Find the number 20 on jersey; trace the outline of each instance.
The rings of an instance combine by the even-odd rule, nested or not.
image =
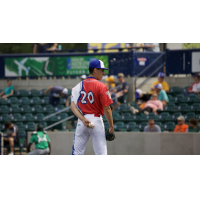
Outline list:
[[[88,92],[88,96],[87,93],[85,91],[81,91],[81,95],[83,95],[82,99],[81,100],[82,105],[83,104],[87,104],[86,96],[89,101],[91,105],[92,104],[94,103],[94,96],[92,92],[93,91]]]

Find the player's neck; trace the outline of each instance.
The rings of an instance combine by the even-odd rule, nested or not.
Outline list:
[[[96,77],[92,74],[90,74],[88,78],[93,78],[97,79],[97,77]]]

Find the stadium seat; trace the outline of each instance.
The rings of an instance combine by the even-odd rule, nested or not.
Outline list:
[[[37,113],[34,117],[34,121],[37,122],[39,122],[43,120],[44,116],[45,115],[41,113]]]
[[[10,97],[10,99],[8,99],[8,104],[14,105],[12,104],[18,104],[19,103],[17,97]]]
[[[130,131],[133,129],[137,128],[137,126],[136,122],[130,122],[125,125],[127,130]]]
[[[170,118],[170,116],[169,112],[163,112],[165,113],[161,113],[158,117],[157,121],[162,122],[166,121],[165,120]]]
[[[178,94],[174,99],[175,104],[176,103],[179,103],[181,99],[184,99],[184,95],[182,94]]]
[[[119,112],[113,111],[112,114],[112,116],[121,116]]]
[[[167,131],[173,132],[175,128],[175,123],[173,122],[166,122],[164,125],[164,130]]]
[[[25,124],[25,130],[28,131],[35,131],[35,123],[33,122],[29,122]]]
[[[105,122],[104,124],[105,130],[109,129],[110,127],[108,122]]]
[[[118,110],[121,112],[123,112],[123,109],[128,107],[127,104],[123,103],[124,104],[119,104],[121,105],[117,107],[117,111]]]
[[[190,95],[189,97],[188,95],[187,102],[191,104],[196,100],[198,99],[197,95]]]
[[[69,129],[69,132],[75,132],[76,129]]]
[[[37,97],[41,96],[40,90],[39,92],[37,89],[33,89],[28,92],[28,96],[33,97]]]
[[[200,97],[195,98],[197,99],[193,99],[193,103],[200,103]]]
[[[10,112],[9,108],[5,105],[2,105],[0,108],[0,112],[4,114],[6,114],[10,113]]]
[[[1,98],[0,101],[0,105],[8,105],[9,104],[7,99],[6,101],[4,98]]]
[[[44,105],[49,103],[49,97],[47,96],[41,99],[41,104],[43,104]]]
[[[171,96],[173,95],[171,95],[167,93],[167,95],[170,103],[171,102],[175,99]]]
[[[197,117],[196,116],[194,112],[190,112],[186,114],[185,114],[184,118],[185,116],[185,121],[188,122],[189,120],[189,119]]]
[[[155,121],[158,120],[158,116],[154,113],[149,113],[149,115],[145,115],[140,118],[140,122],[146,122],[150,119],[154,119]]]
[[[27,91],[23,89],[21,89],[17,91],[16,94],[17,97],[28,97],[28,95],[29,95]]]
[[[143,132],[146,125],[147,127],[148,123],[147,121],[145,122],[141,122],[138,126],[139,130]]]
[[[144,114],[143,113],[139,113],[135,115],[133,115],[131,116],[130,121],[133,121],[139,123],[140,122],[140,118],[141,120],[144,116]]]
[[[23,122],[17,122],[19,121],[13,123],[17,126],[23,126]]]
[[[189,106],[188,105],[187,103],[183,103],[179,104],[180,105],[176,108],[178,108],[178,111],[175,112],[180,112],[184,113],[185,111],[186,110],[187,110]]]
[[[189,86],[187,86],[183,88],[182,92],[184,92],[189,91],[187,90],[191,87]]]
[[[155,122],[155,125],[158,125],[160,128],[163,124],[160,122]]]
[[[11,117],[11,121],[20,122],[24,121],[23,118],[20,113],[14,113]]]
[[[66,113],[61,113],[57,115],[58,120],[60,120],[64,119],[68,117],[68,114]]]
[[[0,124],[0,131],[4,131],[4,124]]]
[[[125,107],[122,109],[120,109],[120,112],[126,113],[130,113],[131,115],[130,107]]]
[[[141,132],[139,128],[135,127],[137,128],[130,129],[129,131],[132,132]]]
[[[22,105],[20,109],[21,111],[21,113],[32,113],[32,108],[28,105]]]
[[[62,110],[66,107],[63,105],[59,105],[55,107],[55,111]]]
[[[116,122],[122,122],[123,120],[122,121],[122,116],[118,115],[117,116],[113,116],[113,121]]]
[[[196,120],[197,118],[200,122],[200,113],[196,115]]]
[[[164,112],[168,112],[172,113],[172,110],[175,110],[177,108],[175,104],[168,104],[170,105],[165,106],[162,112],[163,113]]]
[[[127,131],[125,127],[124,129],[124,123],[122,122],[118,122],[114,123],[114,130],[117,131],[126,132]]]
[[[183,114],[180,112],[175,112],[177,113],[173,113],[170,117],[170,118],[165,119],[165,122],[174,121],[172,122],[177,122],[177,118]]]
[[[170,93],[172,96],[182,93],[182,89],[179,87],[175,86],[170,88]]]
[[[41,105],[41,101],[40,97],[32,97],[34,98],[30,99],[30,104],[32,105],[36,105],[37,104]]]
[[[26,131],[21,131],[21,129],[18,133],[18,138],[19,142],[20,152],[23,152],[23,148],[25,144],[26,136],[27,138]]]
[[[132,121],[131,117],[132,117],[131,113],[123,113],[121,117],[121,120],[126,123],[127,122]]]
[[[23,122],[27,122],[34,121],[34,116],[30,113],[25,113],[27,114],[23,115]]]
[[[43,107],[43,112],[46,113],[54,113],[55,112],[55,108],[51,105],[47,105]]]
[[[23,124],[19,124],[17,125],[19,130],[21,131],[25,131],[25,125]]]
[[[137,105],[135,102],[130,102],[130,104],[129,102],[130,106],[132,106],[137,109],[139,109],[138,103]]]
[[[43,107],[40,105],[35,105],[31,107],[32,112],[35,113],[43,113]]]
[[[10,109],[9,107],[10,113],[20,113],[21,110],[19,106],[17,105],[11,105]]]
[[[11,118],[9,114],[1,114],[0,118],[0,122],[3,123],[6,121],[11,121]]]
[[[60,101],[60,105],[65,105],[66,101],[66,98],[61,98]],[[68,99],[69,101],[69,98]]]
[[[29,105],[30,103],[30,101],[28,97],[23,97],[18,100],[19,104]]]
[[[48,89],[46,88],[47,89],[43,89],[38,92],[40,92],[40,96],[46,97],[44,96],[49,96],[49,91],[46,95],[44,92]]]

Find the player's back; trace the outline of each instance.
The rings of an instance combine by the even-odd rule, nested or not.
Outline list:
[[[77,105],[79,109],[83,114],[87,114],[104,115],[104,113],[103,106],[104,108],[106,103],[103,103],[108,100],[104,97],[109,95],[109,93],[106,86],[105,84],[99,81],[92,77],[88,77],[86,80],[82,81],[82,85],[79,98],[77,104]],[[106,91],[108,94],[106,95]]]

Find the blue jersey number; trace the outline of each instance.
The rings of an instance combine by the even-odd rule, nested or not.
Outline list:
[[[86,98],[87,96],[90,103],[91,104],[95,103],[94,102],[94,96],[92,92],[90,91],[88,94],[88,96],[85,91],[81,91],[81,93],[83,96],[81,100],[82,105],[83,104],[87,104],[87,102]]]

